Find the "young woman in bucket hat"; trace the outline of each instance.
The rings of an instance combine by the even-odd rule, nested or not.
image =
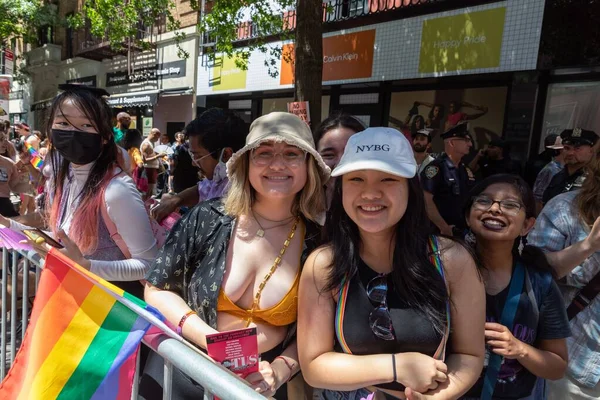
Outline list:
[[[326,227],[332,243],[312,253],[304,266],[300,283],[298,321],[298,350],[304,378],[312,387],[325,388],[320,399],[351,400],[380,398],[383,391],[393,398],[424,399],[458,399],[476,380],[483,366],[485,307],[484,288],[472,258],[466,249],[451,240],[430,235],[422,190],[416,172],[417,168],[410,143],[400,132],[390,128],[369,128],[350,137],[340,162],[331,174],[338,177]]]
[[[253,121],[244,147],[234,154],[227,163],[229,189],[225,198],[199,203],[176,224],[147,277],[146,300],[161,311],[179,329],[185,338],[200,348],[206,349],[206,334],[256,326],[258,333],[258,343],[261,360],[258,372],[246,377],[255,389],[267,397],[275,395],[278,400],[287,398],[283,385],[300,371],[293,332],[297,314],[297,294],[301,267],[310,252],[319,244],[320,234],[317,224],[325,209],[324,182],[328,179],[330,171],[316,150],[310,128],[296,116],[286,113],[272,113]],[[156,388],[162,381],[162,361],[151,359],[147,365],[140,394],[147,399],[160,397],[162,392]],[[201,398],[202,388],[181,374],[174,374],[173,383],[175,399]]]

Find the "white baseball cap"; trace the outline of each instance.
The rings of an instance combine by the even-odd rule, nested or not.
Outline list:
[[[545,147],[549,149],[559,150],[564,148],[563,144],[562,143],[562,138],[559,136],[557,136],[554,143],[551,145]]]
[[[330,176],[340,176],[350,172],[361,170],[375,170],[406,178],[413,178],[416,174],[417,166],[411,144],[404,135],[395,129],[386,127],[372,127],[351,136],[347,143],[341,160]]]

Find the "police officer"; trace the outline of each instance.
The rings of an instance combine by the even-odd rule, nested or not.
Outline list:
[[[581,188],[585,178],[584,170],[586,165],[596,157],[599,151],[600,144],[599,137],[594,131],[578,128],[564,130],[560,135],[562,139],[564,159],[565,165],[562,170],[553,177],[543,195],[542,202],[545,204],[554,197],[562,193]]]
[[[469,153],[472,143],[467,123],[461,123],[446,131],[441,137],[444,141],[445,153],[429,164],[421,174],[421,182],[423,187],[428,214],[430,219],[438,228],[442,234],[461,236],[464,232],[466,225],[463,211],[463,207],[468,198],[470,190],[476,181],[470,169],[461,162],[462,158]]]

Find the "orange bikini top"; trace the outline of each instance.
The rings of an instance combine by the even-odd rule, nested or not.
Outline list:
[[[241,308],[231,301],[222,288],[220,291],[217,302],[217,311],[224,312],[244,320],[257,321],[263,322],[270,325],[277,326],[285,326],[293,323],[297,320],[298,297],[299,280],[301,271],[300,267],[291,288],[278,304],[266,309],[246,310]]]

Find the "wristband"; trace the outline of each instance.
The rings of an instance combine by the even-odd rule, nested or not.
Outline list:
[[[393,381],[391,382],[395,382],[397,381],[396,364],[395,354],[392,354],[393,370]]]
[[[183,326],[187,319],[187,318],[193,314],[196,314],[196,312],[192,310],[191,310],[184,314],[179,323],[177,329],[177,333],[181,336],[182,336],[182,332]]]
[[[292,377],[293,372],[293,368],[284,357],[280,356],[276,356],[278,357],[275,357],[275,361],[276,359],[280,359],[283,361],[290,371],[290,375],[286,382],[290,380]]]

